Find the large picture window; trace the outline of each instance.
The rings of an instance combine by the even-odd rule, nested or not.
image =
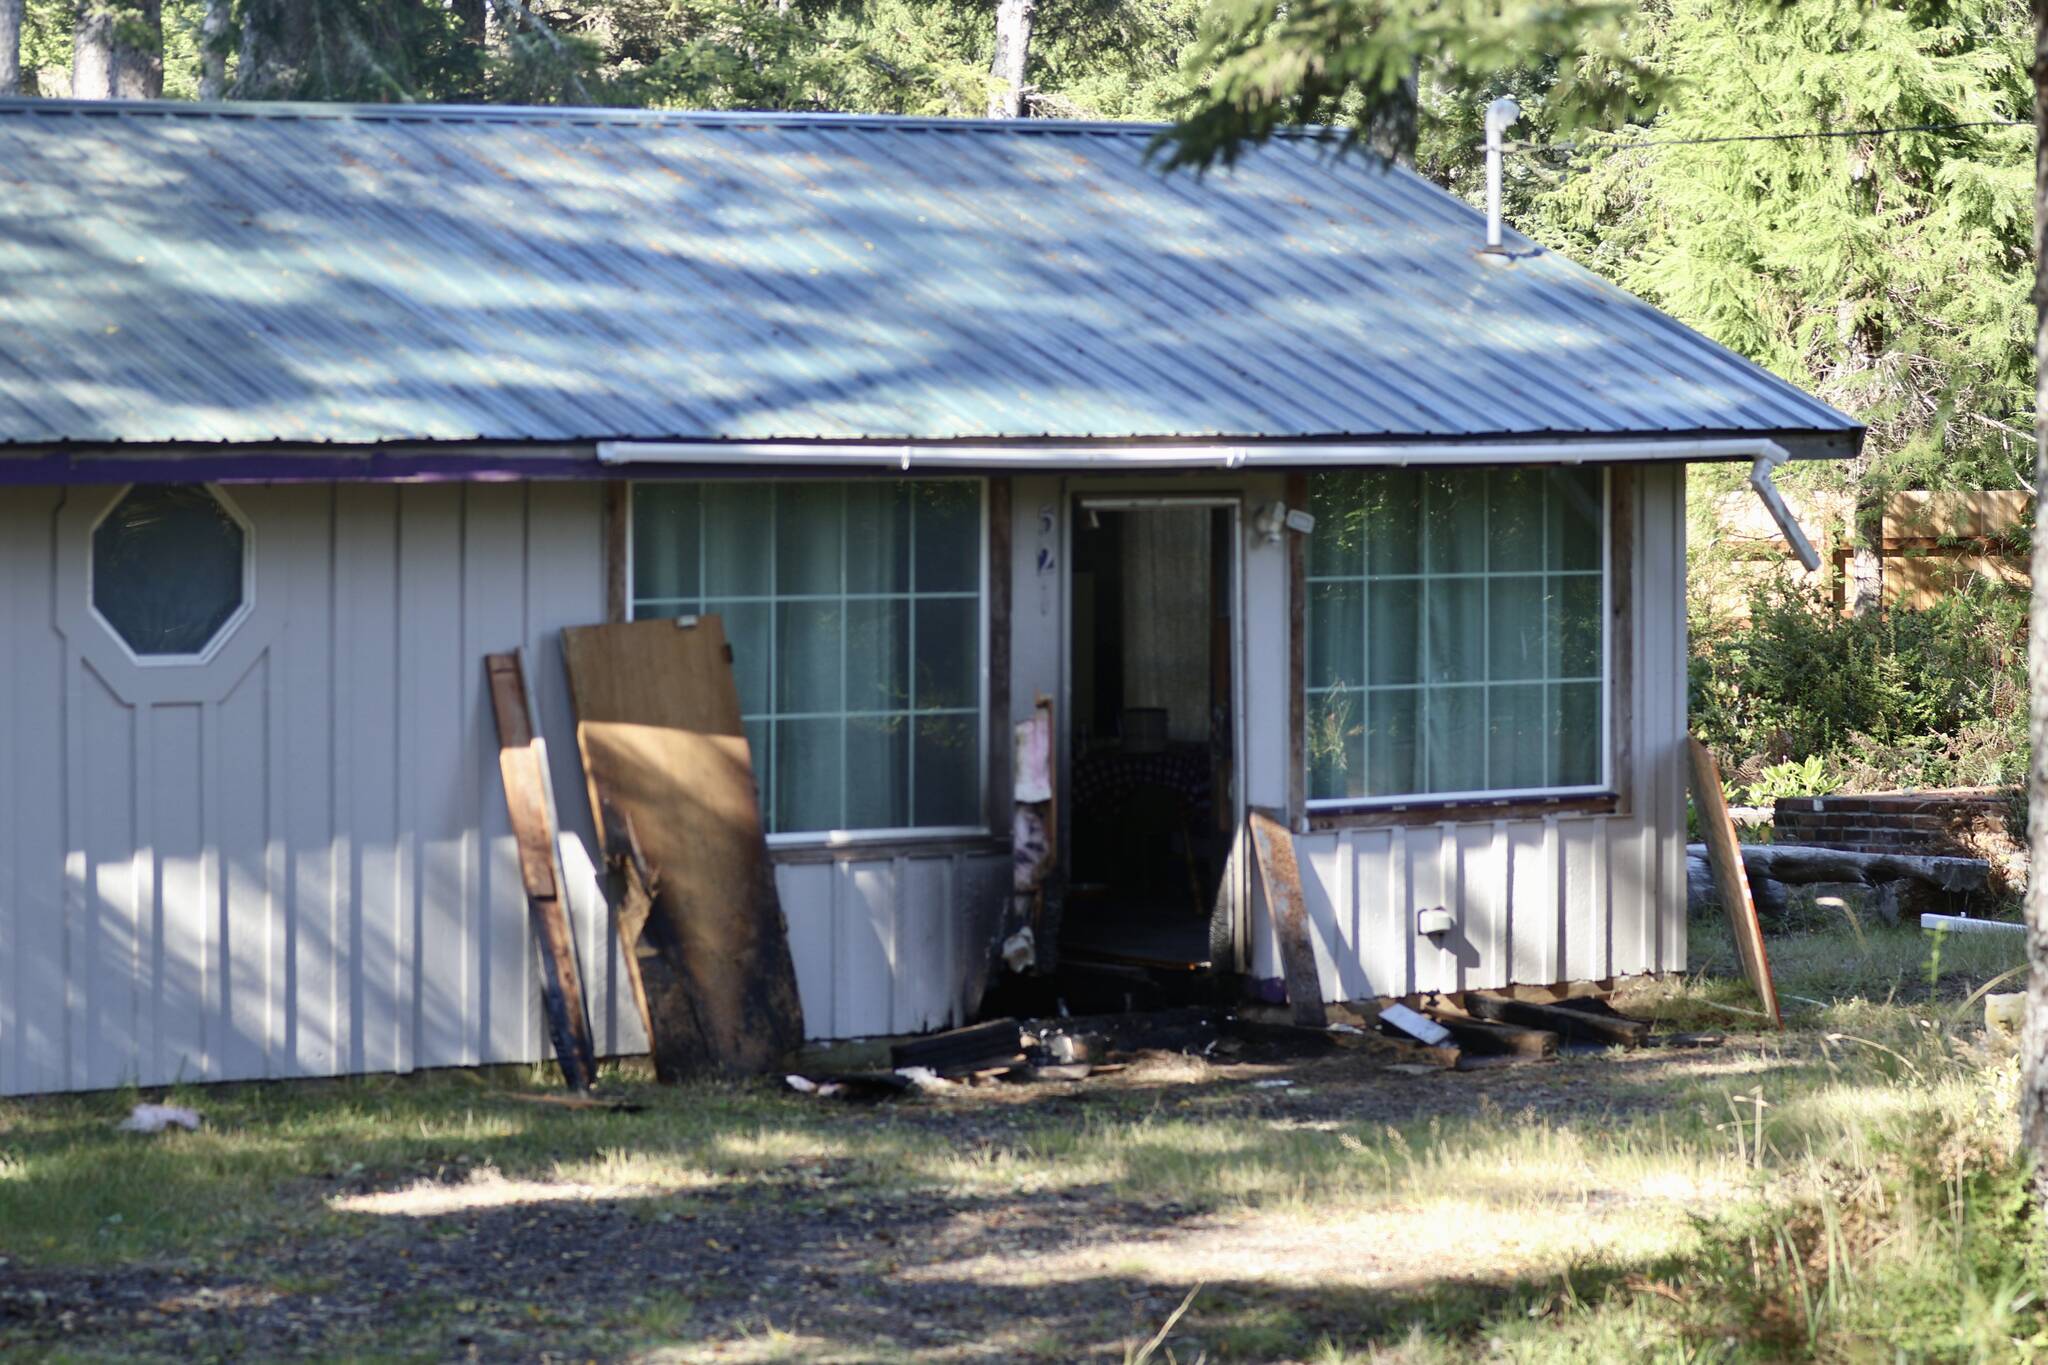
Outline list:
[[[1310,509],[1317,520],[1306,550],[1306,789],[1312,802],[1592,792],[1606,787],[1606,481],[1600,469],[1343,470],[1310,477]]]
[[[860,482],[691,482],[635,484],[632,493],[632,613],[635,618],[718,614],[725,626],[769,833],[982,827],[982,600],[984,585],[982,487],[971,480]]]

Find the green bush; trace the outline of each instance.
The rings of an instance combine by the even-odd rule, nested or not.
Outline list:
[[[1723,762],[1731,786],[1776,789],[1792,771],[1818,790],[2008,784],[2023,775],[2026,763],[2025,598],[1988,587],[1950,594],[1930,608],[1844,616],[1818,594],[1779,582],[1754,594],[1745,626],[1694,619],[1689,681],[1692,725]]]

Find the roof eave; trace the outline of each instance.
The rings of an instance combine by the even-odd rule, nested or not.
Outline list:
[[[590,439],[566,441],[398,441],[367,444],[233,443],[0,445],[0,485],[150,482],[427,482],[618,477],[622,473],[771,467],[786,472],[841,469],[949,469],[998,472],[1037,469],[1141,468],[1159,471],[1228,468],[1455,464],[1699,462],[1751,459],[1767,446],[1783,448],[1794,460],[1851,458],[1861,450],[1863,429],[1715,431],[1628,434],[1508,434],[1466,439],[1416,438],[1036,438],[983,440],[846,440]]]

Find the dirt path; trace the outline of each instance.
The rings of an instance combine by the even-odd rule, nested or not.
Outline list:
[[[225,1265],[0,1271],[0,1351],[101,1357],[259,1360],[324,1355],[527,1361],[622,1358],[635,1342],[657,1342],[642,1358],[668,1360],[1118,1360],[1171,1314],[1190,1283],[1206,1282],[1178,1358],[1211,1348],[1210,1358],[1294,1359],[1324,1336],[1341,1342],[1404,1320],[1419,1272],[1502,1281],[1502,1257],[1458,1259],[1471,1230],[1457,1227],[1418,1247],[1413,1210],[1385,1207],[1266,1211],[1130,1198],[1107,1182],[970,1193],[866,1182],[842,1159],[796,1161],[771,1181],[743,1174],[677,1195],[622,1185],[384,1172],[277,1190],[281,1208],[328,1207],[349,1218],[351,1235],[286,1237]],[[1252,1121],[1280,1131],[1449,1119],[1511,1126],[1561,1122],[1614,1124],[1668,1107],[1674,1081],[1772,1065],[1753,1045],[1711,1052],[1626,1054],[1467,1074],[1390,1073],[1383,1057],[1353,1054],[1223,1065],[1163,1054],[1080,1084],[999,1085],[863,1108],[815,1099],[805,1114],[851,1140],[881,1123],[966,1154],[1137,1114]]]

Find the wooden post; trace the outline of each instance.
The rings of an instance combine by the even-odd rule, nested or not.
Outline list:
[[[486,655],[485,665],[500,744],[500,769],[540,966],[543,1005],[554,1050],[566,1084],[573,1090],[588,1090],[595,1082],[595,1047],[582,994],[574,941],[566,910],[565,884],[555,838],[557,826],[544,743],[536,730],[519,652]]]
[[[1737,838],[1714,757],[1696,737],[1687,736],[1692,763],[1694,797],[1702,833],[1706,841],[1716,883],[1745,972],[1775,1026],[1783,1028],[1766,949]]]

